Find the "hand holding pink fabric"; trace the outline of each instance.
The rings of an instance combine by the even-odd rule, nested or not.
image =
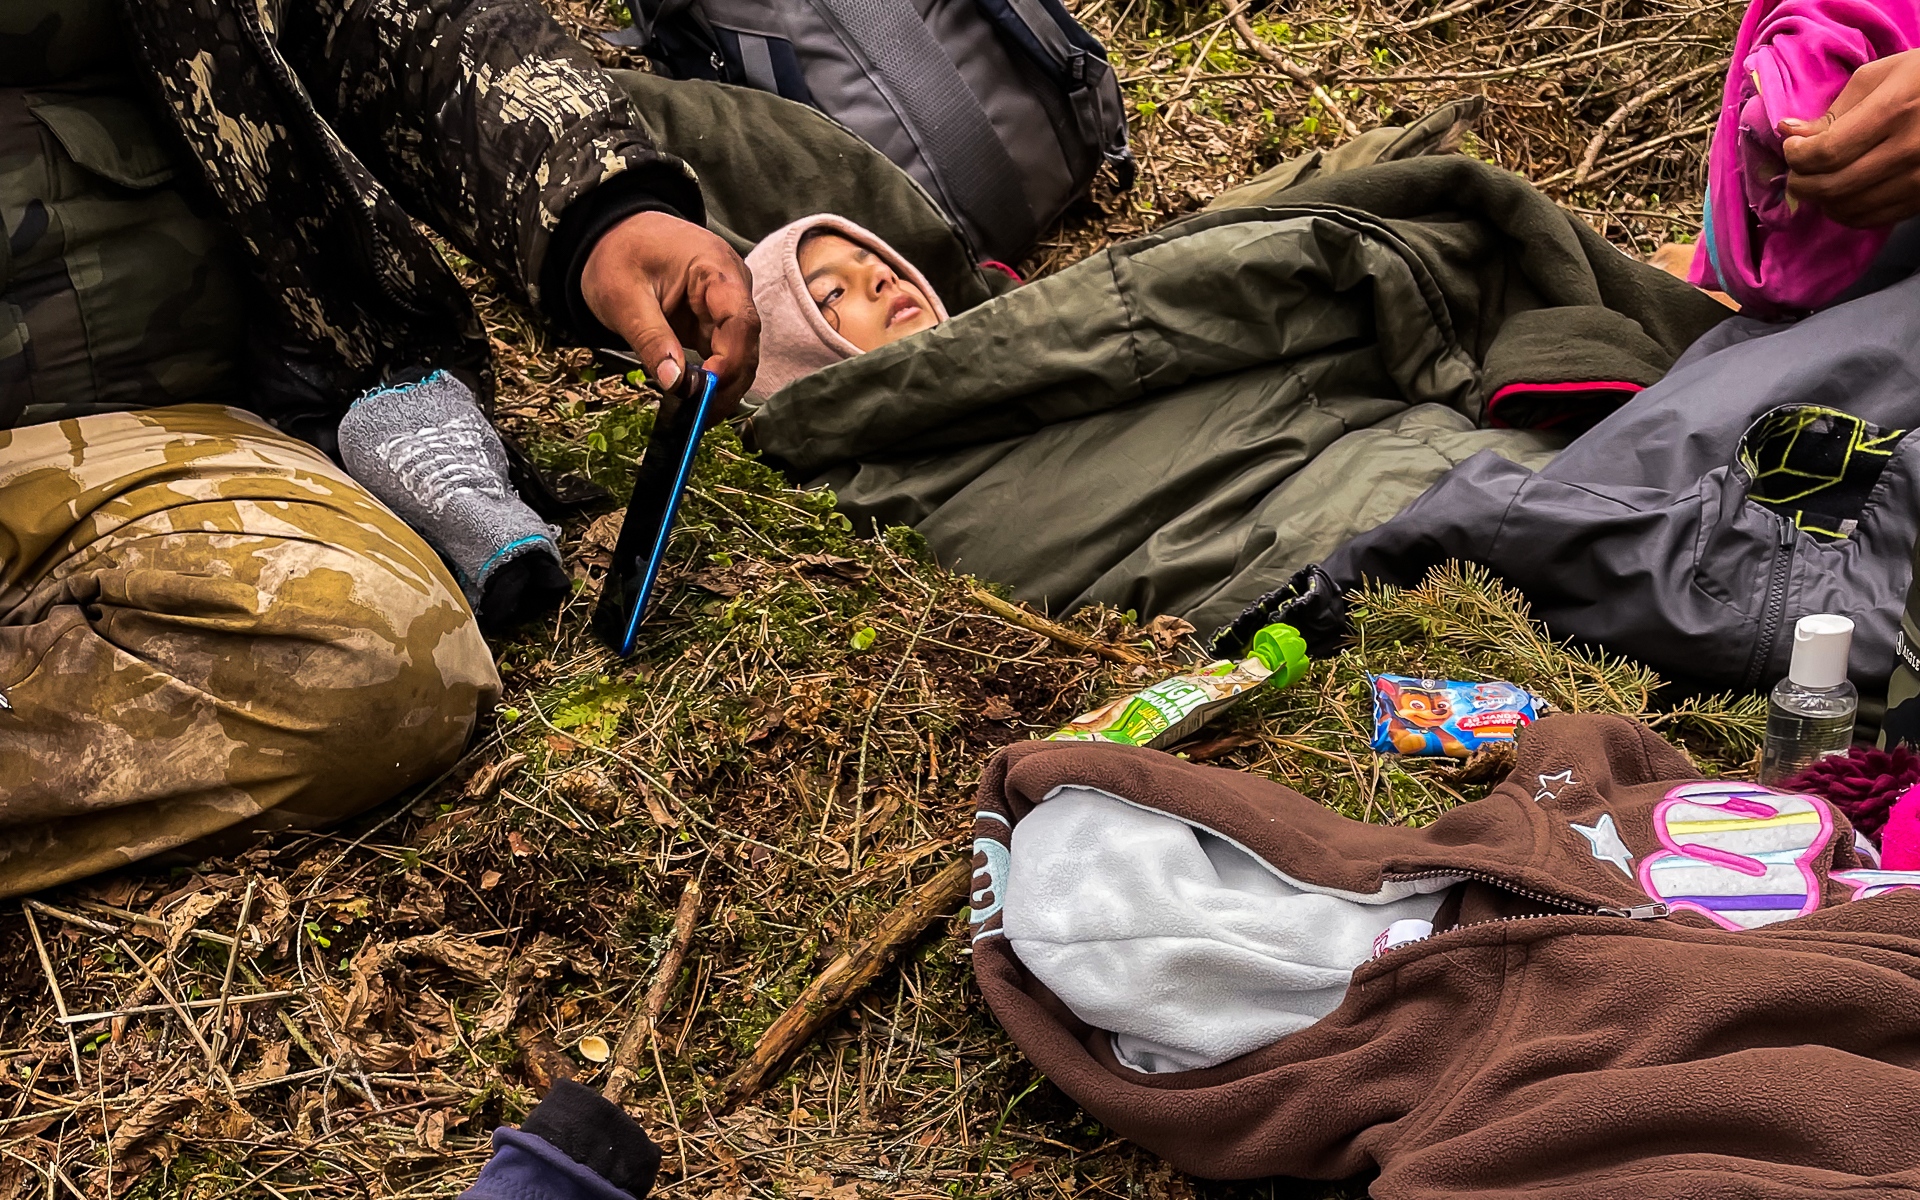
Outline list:
[[[1706,223],[1689,279],[1698,285],[1723,289],[1756,316],[1797,316],[1831,301],[1860,277],[1886,240],[1888,228],[1853,229],[1789,195],[1782,120],[1812,121],[1825,114],[1859,66],[1920,46],[1920,3],[1915,0],[1753,0],[1739,31],[1710,153]]]

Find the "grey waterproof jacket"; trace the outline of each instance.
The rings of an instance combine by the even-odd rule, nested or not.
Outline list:
[[[1797,618],[1815,612],[1841,613],[1856,621],[1850,674],[1864,693],[1885,694],[1920,522],[1920,440],[1906,436],[1920,421],[1920,277],[1913,277],[1785,326],[1731,319],[1696,342],[1665,377],[1537,469],[1483,453],[1455,468],[1396,518],[1348,543],[1323,564],[1331,593],[1369,580],[1408,585],[1443,558],[1481,562],[1524,592],[1551,631],[1639,658],[1673,678],[1709,687],[1761,687],[1786,674]]]

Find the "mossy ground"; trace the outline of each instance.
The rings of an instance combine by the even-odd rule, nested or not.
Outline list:
[[[628,1105],[669,1152],[660,1196],[857,1198],[1351,1194],[1358,1185],[1199,1185],[1111,1135],[1039,1077],[984,1011],[950,922],[880,980],[769,1089],[731,1116],[715,1118],[716,1085],[827,959],[964,848],[974,781],[990,752],[1187,663],[1189,649],[1161,649],[1126,614],[1087,611],[1069,619],[1085,635],[1137,645],[1154,663],[1135,670],[1076,653],[985,612],[909,531],[852,530],[825,494],[797,492],[720,430],[703,450],[657,613],[632,661],[615,661],[585,630],[614,508],[652,423],[646,390],[549,341],[536,319],[474,278],[499,354],[502,422],[546,465],[613,494],[566,529],[579,593],[553,620],[497,647],[507,691],[466,760],[446,778],[327,835],[281,836],[236,857],[125,872],[11,907],[0,929],[0,1196],[450,1197],[473,1179],[494,1125],[519,1120],[554,1076],[603,1079],[594,1038],[616,1043],[654,976],[684,881],[701,880],[705,915]],[[1469,150],[1543,180],[1629,250],[1643,253],[1696,220],[1704,121],[1740,8],[1728,1],[1326,2],[1252,13],[1255,35],[1314,72],[1360,126],[1413,116],[1446,93],[1485,90],[1494,102]],[[1498,768],[1385,759],[1368,751],[1368,670],[1512,679],[1564,707],[1644,714],[1687,744],[1710,770],[1740,765],[1752,751],[1754,701],[1675,703],[1640,666],[1550,643],[1514,597],[1480,577],[1449,571],[1416,591],[1367,597],[1354,644],[1289,690],[1261,697],[1188,745],[1191,756],[1270,775],[1357,818],[1418,823],[1484,791]],[[1183,212],[1283,157],[1340,140],[1337,121],[1236,37],[1220,6],[1093,0],[1079,10],[1113,49],[1131,100],[1143,181],[1130,196],[1101,186],[1027,265],[1042,272]],[[60,1026],[53,987],[68,1013],[144,1011]],[[606,25],[603,9],[561,4],[564,21]],[[1591,185],[1571,179],[1599,133]]]

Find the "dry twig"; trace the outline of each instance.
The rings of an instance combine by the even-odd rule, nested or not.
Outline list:
[[[21,907],[27,923],[38,958],[54,1000],[58,1016],[63,1019],[69,1014],[58,980],[35,918],[32,905],[26,901],[22,901]],[[78,1090],[83,1077],[77,1042],[70,1027],[64,1027],[71,1055],[74,1074],[74,1086]]]
[[[1345,115],[1344,110],[1320,80],[1302,67],[1274,49],[1258,36],[1244,16],[1247,0],[1236,0],[1232,17],[1233,27],[1244,44],[1252,51],[1297,84],[1308,89],[1310,93],[1347,136],[1358,136],[1362,130]]]
[[[955,903],[966,896],[974,872],[970,858],[952,862],[895,908],[866,939],[836,957],[768,1028],[748,1058],[725,1082],[720,1109],[723,1114],[758,1092],[791,1057],[806,1044],[908,946]]]
[[[1624,102],[1607,118],[1588,144],[1571,178],[1571,185],[1577,187],[1586,183],[1608,140],[1633,114],[1653,101],[1663,97],[1697,79],[1720,74],[1726,65],[1718,61],[1710,61],[1647,89]]]
[[[685,960],[697,926],[701,900],[701,887],[697,877],[688,880],[683,888],[677,905],[668,947],[647,993],[642,1010],[632,1018],[617,1044],[612,1067],[602,1092],[605,1098],[617,1104],[621,1102],[636,1073],[642,1048],[656,1036],[659,1023]]]
[[[1073,649],[1125,665],[1145,665],[1149,659],[1130,648],[1101,642],[1012,604],[973,584],[969,589],[970,597],[983,608],[1012,624],[1047,637]]]

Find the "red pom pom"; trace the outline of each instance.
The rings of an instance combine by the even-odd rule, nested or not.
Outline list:
[[[1856,829],[1877,841],[1893,804],[1908,788],[1920,782],[1920,757],[1903,744],[1888,751],[1855,745],[1844,754],[1824,756],[1778,786],[1780,790],[1812,794],[1825,799],[1845,813]]]

